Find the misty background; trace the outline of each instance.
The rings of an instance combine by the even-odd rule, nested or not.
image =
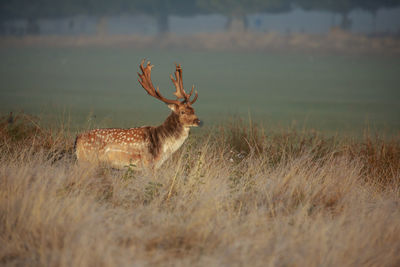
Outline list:
[[[24,0],[3,0],[0,5],[0,33],[4,35],[13,35],[36,34],[46,35],[57,34],[68,35],[91,34],[152,34],[171,32],[182,34],[206,32],[219,32],[227,30],[244,31],[248,30],[261,32],[274,31],[285,33],[295,32],[316,33],[323,33],[329,31],[332,27],[337,27],[357,33],[374,34],[400,34],[400,2],[395,0],[340,0],[336,1],[330,0],[228,0],[151,0],[147,1],[123,0],[112,1],[92,0],[57,0],[53,1],[43,0],[32,1]]]
[[[138,63],[145,57],[155,65],[152,75],[154,84],[158,85],[165,96],[172,97],[172,85],[168,77],[173,71],[175,62],[182,63],[184,72],[183,78],[186,89],[194,83],[199,92],[199,99],[196,103],[196,113],[211,126],[234,116],[253,119],[270,127],[307,127],[331,133],[347,131],[360,133],[367,128],[398,133],[400,126],[400,1],[390,0],[320,0],[163,0],[136,1],[76,0],[67,1],[57,0],[1,0],[0,5],[0,112],[5,117],[11,112],[23,112],[39,116],[45,122],[54,122],[67,119],[74,129],[85,127],[126,127],[160,123],[169,112],[164,105],[147,95],[137,82]]]

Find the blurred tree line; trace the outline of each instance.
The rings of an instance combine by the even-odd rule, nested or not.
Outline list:
[[[39,33],[37,19],[67,18],[79,15],[97,16],[99,29],[106,28],[106,18],[110,16],[144,14],[152,16],[157,20],[158,33],[162,34],[169,31],[168,17],[172,15],[181,16],[190,16],[204,14],[220,14],[227,17],[226,29],[231,29],[234,23],[241,24],[244,30],[248,28],[247,17],[252,14],[267,14],[288,12],[295,8],[301,8],[305,10],[310,10],[330,12],[341,16],[340,28],[345,29],[351,28],[351,22],[348,16],[350,12],[356,9],[361,9],[370,13],[376,26],[377,11],[381,8],[392,8],[400,5],[400,0],[144,0],[55,0],[0,0],[0,25],[7,21],[17,19],[24,19],[28,21],[27,33],[32,34]]]

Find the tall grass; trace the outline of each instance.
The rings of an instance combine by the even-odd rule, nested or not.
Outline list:
[[[0,264],[11,266],[79,266],[186,265],[203,266],[395,266],[400,265],[400,144],[398,136],[390,140],[367,137],[362,141],[328,138],[315,133],[299,133],[291,131],[271,135],[255,124],[235,122],[197,138],[190,138],[180,150],[155,173],[125,171],[77,165],[72,156],[73,136],[64,129],[59,131],[42,129],[28,120],[16,129],[14,123],[2,122],[0,154]],[[40,128],[41,134],[36,131],[35,126]]]

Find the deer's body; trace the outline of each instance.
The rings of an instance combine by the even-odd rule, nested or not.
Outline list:
[[[121,169],[125,167],[132,166],[137,169],[150,168],[159,168],[165,160],[169,158],[184,142],[188,136],[190,127],[199,125],[200,121],[194,113],[194,109],[190,106],[197,100],[197,92],[194,100],[189,100],[191,94],[186,94],[183,89],[181,68],[177,64],[176,81],[171,77],[178,91],[174,94],[179,98],[184,98],[183,102],[176,100],[169,100],[162,97],[159,92],[155,90],[151,82],[150,75],[151,67],[149,63],[145,69],[142,61],[141,68],[143,74],[139,74],[140,80],[139,81],[147,92],[151,95],[165,102],[172,111],[162,125],[154,127],[148,126],[126,129],[96,129],[80,134],[76,139],[76,155],[79,162],[88,162],[97,164],[102,163]]]
[[[105,163],[115,168],[123,168],[129,166],[134,166],[139,169],[147,167],[152,167],[157,168],[181,146],[187,138],[189,133],[189,127],[184,127],[177,121],[177,117],[173,112],[162,125],[156,127],[148,126],[126,129],[96,129],[82,134],[77,137],[76,144],[76,154],[79,161],[85,161],[93,163]]]

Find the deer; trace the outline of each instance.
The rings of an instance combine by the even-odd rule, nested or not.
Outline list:
[[[121,128],[114,128],[96,129],[85,132],[77,136],[75,142],[75,151],[78,162],[87,162],[97,164],[104,164],[116,169],[124,169],[129,166],[137,170],[150,169],[154,170],[159,168],[173,153],[179,149],[188,137],[190,128],[202,125],[192,106],[196,101],[198,97],[197,89],[194,96],[191,100],[194,88],[194,84],[189,95],[184,91],[182,76],[182,68],[180,64],[176,64],[175,77],[169,75],[176,90],[174,93],[177,99],[168,99],[161,95],[159,88],[155,89],[151,79],[151,71],[153,67],[149,62],[144,66],[145,60],[142,60],[139,66],[142,73],[138,73],[138,81],[145,91],[151,96],[165,103],[171,111],[171,113],[160,126],[145,126],[125,129]]]

